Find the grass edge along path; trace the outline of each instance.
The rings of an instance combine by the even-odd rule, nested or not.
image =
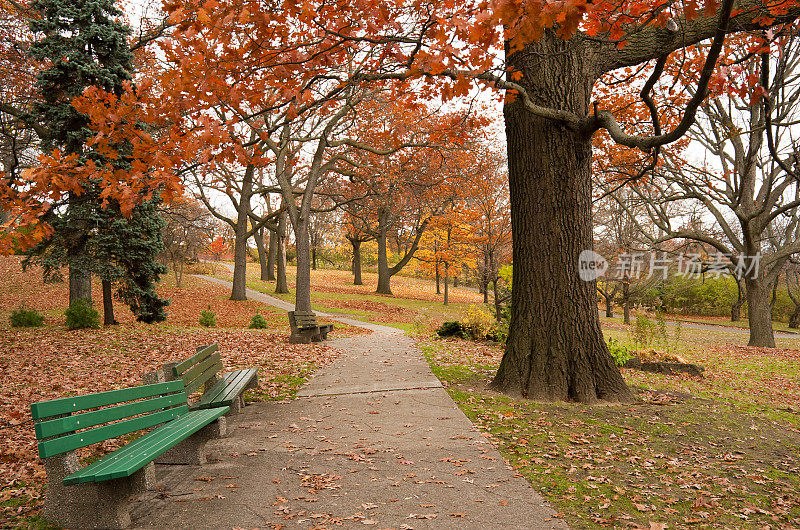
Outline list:
[[[638,398],[634,404],[589,406],[572,403],[545,403],[513,399],[486,389],[486,384],[496,368],[501,352],[498,347],[418,337],[420,348],[454,400],[475,425],[485,433],[511,465],[565,515],[572,528],[800,528],[800,429],[756,412],[748,413],[744,407],[675,391],[656,391],[637,388]]]

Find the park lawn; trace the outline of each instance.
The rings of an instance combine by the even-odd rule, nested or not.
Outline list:
[[[225,368],[232,369],[257,366],[259,370],[259,389],[247,392],[247,401],[290,398],[315,369],[331,362],[339,352],[321,343],[308,345],[288,344],[289,327],[285,312],[254,301],[231,302],[226,288],[186,276],[181,289],[177,289],[171,276],[165,277],[159,292],[171,300],[167,322],[153,325],[136,323],[128,308],[118,303],[114,311],[120,325],[94,330],[66,330],[63,313],[68,299],[66,283],[42,284],[38,270],[23,274],[19,266],[19,257],[0,257],[0,371],[5,379],[0,391],[0,527],[33,524],[39,509],[45,476],[36,452],[36,442],[30,416],[30,403],[66,396],[84,394],[142,384],[142,376],[165,362],[190,356],[197,345],[218,343]],[[40,310],[45,316],[44,326],[39,328],[11,328],[9,322],[10,313],[24,303],[26,308]],[[198,325],[199,312],[210,306],[217,316],[217,328],[203,328]],[[258,310],[267,320],[269,328],[256,330],[244,329]],[[337,324],[336,335],[343,336],[364,331],[344,324]],[[110,441],[83,456],[91,457],[114,448],[118,442]],[[93,298],[100,300],[99,284]]]
[[[592,406],[570,403],[547,403],[513,399],[486,388],[499,363],[503,351],[499,345],[419,336],[419,343],[437,376],[447,385],[451,396],[478,428],[485,432],[507,460],[521,474],[557,508],[573,528],[800,528],[800,339],[779,339],[778,350],[745,347],[747,335],[715,331],[682,329],[682,338],[672,340],[671,348],[689,361],[706,366],[706,377],[666,376],[623,369],[626,380],[637,392],[637,402],[623,405],[607,404]],[[625,343],[629,334],[623,325],[605,325],[605,334]]]
[[[415,323],[440,323],[446,320],[458,320],[462,312],[471,304],[483,304],[483,296],[477,292],[469,289],[451,287],[449,294],[450,302],[446,307],[443,303],[443,295],[435,294],[435,283],[430,280],[395,275],[392,279],[393,296],[376,294],[377,274],[366,271],[362,274],[364,285],[356,286],[352,284],[352,275],[349,271],[329,269],[311,270],[312,288],[312,310],[333,313],[345,313],[369,322],[393,326],[408,330],[412,329]],[[257,263],[248,263],[247,287],[289,302],[294,302],[294,295],[296,268],[292,266],[287,267],[287,282],[291,293],[276,295],[274,282],[260,281],[260,270]],[[209,263],[209,273],[222,279],[232,280],[231,263]]]

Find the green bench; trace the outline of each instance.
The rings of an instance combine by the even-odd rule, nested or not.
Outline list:
[[[189,395],[202,388],[203,394],[197,401],[188,403],[189,410],[208,409],[225,406],[230,408],[229,413],[234,414],[238,413],[244,405],[242,395],[248,388],[258,388],[258,368],[244,369],[226,373],[220,373],[223,367],[217,345],[198,346],[196,354],[180,362],[165,364],[162,369],[164,380],[182,380],[185,393]]]
[[[310,311],[289,311],[288,313],[291,330],[289,343],[304,343],[319,342],[327,339],[327,334],[335,328],[332,324],[320,326],[317,321],[317,315]]]
[[[48,480],[43,517],[60,526],[86,528],[124,528],[130,524],[130,497],[154,486],[155,479],[153,462],[183,463],[205,463],[205,443],[210,439],[224,435],[227,407],[190,411],[187,406],[182,381],[174,381],[40,402],[31,405],[40,458],[44,460]],[[80,467],[78,449],[154,427],[155,428],[85,467]]]

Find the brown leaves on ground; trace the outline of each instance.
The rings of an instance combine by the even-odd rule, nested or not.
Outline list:
[[[259,367],[259,390],[251,391],[256,398],[280,398],[289,395],[317,367],[330,363],[339,352],[321,343],[308,345],[288,343],[289,326],[286,315],[257,302],[234,302],[227,300],[227,289],[186,277],[183,290],[167,286],[160,289],[162,295],[172,298],[167,323],[152,325],[136,323],[127,307],[117,305],[115,312],[121,324],[97,330],[67,330],[63,324],[63,312],[68,302],[66,283],[43,284],[38,272],[21,273],[18,257],[0,258],[0,368],[5,381],[0,387],[0,483],[1,501],[16,496],[36,497],[45,477],[36,449],[36,441],[30,415],[30,403],[72,395],[85,394],[142,384],[142,376],[168,361],[183,359],[194,353],[197,345],[218,343],[225,370],[249,367]],[[27,308],[40,310],[46,316],[43,328],[11,328],[7,317],[24,302]],[[197,322],[199,311],[210,305],[216,313],[219,325],[236,327],[200,328]],[[274,327],[264,330],[243,329],[258,308]],[[118,439],[100,445],[99,452],[110,450],[122,444]],[[335,333],[349,330],[348,326],[338,324]]]
[[[369,319],[374,322],[385,322],[389,323],[400,322],[412,323],[420,314],[416,311],[380,302],[376,302],[368,300],[326,300],[324,303],[326,307],[330,307],[346,311],[362,311],[376,313]]]

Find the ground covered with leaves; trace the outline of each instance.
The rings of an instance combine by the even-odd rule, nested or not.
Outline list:
[[[564,515],[573,528],[800,528],[800,411],[797,407],[800,385],[798,339],[792,347],[773,350],[743,347],[739,336],[686,330],[680,344],[681,355],[706,367],[706,377],[671,376],[624,370],[624,376],[637,392],[637,402],[625,405],[587,405],[514,400],[487,389],[487,384],[499,364],[503,349],[494,344],[420,337],[420,344],[438,377],[445,382],[452,397],[479,428],[488,434],[509,462]],[[628,332],[620,326],[606,332],[623,340]]]
[[[9,526],[35,513],[39,507],[45,475],[36,451],[36,443],[30,415],[30,403],[67,396],[91,393],[142,384],[142,376],[168,361],[189,357],[198,345],[218,343],[225,370],[255,366],[259,368],[259,389],[248,391],[247,400],[282,399],[290,397],[317,367],[330,363],[339,352],[323,344],[300,345],[288,343],[289,328],[286,313],[253,301],[233,302],[227,299],[230,294],[226,288],[187,276],[180,290],[168,276],[158,292],[171,300],[167,322],[156,325],[136,323],[130,311],[123,305],[116,304],[115,315],[120,324],[100,329],[66,330],[63,312],[68,304],[67,284],[63,283],[42,284],[40,271],[21,272],[19,257],[0,258],[0,371],[5,379],[0,391],[0,525]],[[45,317],[44,327],[36,328],[11,328],[9,321],[11,311],[23,307],[40,311]],[[199,312],[209,307],[217,316],[217,328],[203,328],[198,323]],[[269,324],[267,329],[244,329],[258,310]],[[337,324],[336,336],[364,332],[358,328]],[[97,454],[114,449],[121,441],[111,440],[93,449]],[[100,299],[99,290],[93,294],[96,301]]]

